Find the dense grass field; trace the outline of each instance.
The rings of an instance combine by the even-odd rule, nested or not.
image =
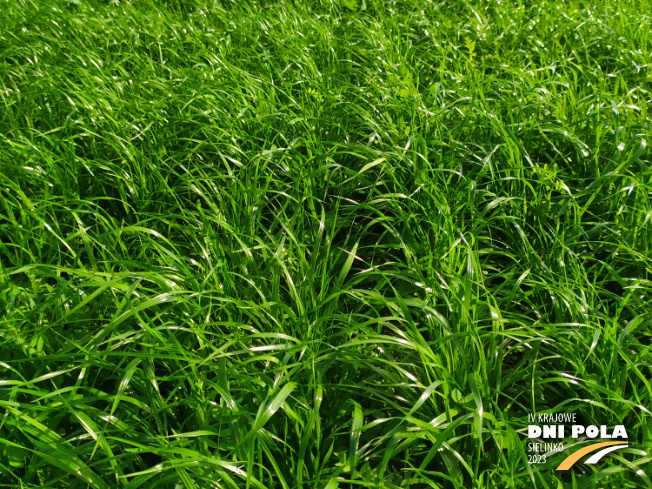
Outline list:
[[[0,488],[266,488],[270,489],[433,488],[652,488],[652,175],[651,158],[652,16],[649,1],[455,0],[188,1],[0,0]],[[528,464],[527,413],[575,413],[584,424],[626,425],[630,446],[593,465],[579,464],[565,473],[554,469],[569,452],[549,454],[545,463]],[[592,440],[566,440],[565,445],[579,447]]]

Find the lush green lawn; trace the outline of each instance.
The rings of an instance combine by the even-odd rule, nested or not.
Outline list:
[[[2,0],[0,4],[0,488],[337,488],[650,487],[652,436],[652,179],[651,154],[652,19],[649,1],[487,1],[369,0],[252,2],[207,0],[134,1]],[[527,413],[575,412],[584,424],[626,425],[631,446],[594,465],[579,464],[566,473],[554,470],[569,451],[548,456],[544,464],[528,464]]]

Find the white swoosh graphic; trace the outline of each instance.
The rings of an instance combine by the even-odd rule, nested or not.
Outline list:
[[[628,445],[617,445],[615,446],[611,446],[599,451],[586,460],[585,464],[595,464],[603,457],[609,453],[613,451],[628,447]]]

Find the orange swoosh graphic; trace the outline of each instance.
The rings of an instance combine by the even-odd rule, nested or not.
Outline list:
[[[601,448],[614,445],[625,445],[629,442],[603,442],[590,445],[579,450],[575,452],[570,455],[558,466],[556,470],[567,470],[571,468],[577,461],[585,455]]]

